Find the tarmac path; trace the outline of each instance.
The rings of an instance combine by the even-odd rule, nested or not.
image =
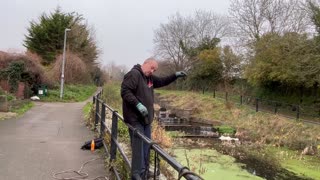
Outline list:
[[[92,159],[101,157],[100,153],[80,149],[84,142],[89,140],[94,137],[93,133],[85,126],[84,119],[82,113],[82,109],[86,102],[76,103],[48,103],[36,102],[34,107],[19,118],[0,121],[0,180],[53,180],[52,174],[58,172],[69,170],[79,170],[82,164]],[[105,176],[107,172],[104,168],[104,161],[100,159],[89,163],[84,167],[83,171],[89,174],[88,179],[92,179],[98,176]],[[75,176],[75,173],[70,176]]]

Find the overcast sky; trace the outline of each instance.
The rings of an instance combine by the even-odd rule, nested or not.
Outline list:
[[[35,20],[44,12],[47,13],[53,12],[56,7],[60,6],[63,12],[76,12],[83,15],[89,25],[94,27],[99,48],[102,52],[99,59],[102,64],[106,64],[112,61],[117,64],[126,65],[129,69],[133,65],[141,62],[152,55],[153,47],[153,36],[154,30],[158,28],[160,24],[168,22],[168,17],[178,12],[183,15],[191,15],[197,10],[210,10],[216,13],[223,14],[227,14],[229,6],[229,0],[1,0],[0,13],[1,20],[0,35],[0,51],[22,52],[26,50],[23,46],[24,35],[27,33],[27,29],[30,25],[30,21]]]

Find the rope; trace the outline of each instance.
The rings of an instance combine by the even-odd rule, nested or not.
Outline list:
[[[91,162],[102,158],[96,158],[88,161],[83,164],[82,165],[78,171],[74,170],[68,170],[55,173],[54,172],[52,176],[54,179],[61,180],[74,180],[87,179],[89,175],[89,174],[85,172],[81,172],[85,165]],[[68,174],[72,174],[71,173],[77,174],[76,176],[66,177],[58,177],[58,175]],[[98,180],[102,178],[106,180],[108,180],[108,178],[104,176],[99,176],[91,180]]]

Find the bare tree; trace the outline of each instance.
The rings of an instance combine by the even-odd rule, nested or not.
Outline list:
[[[247,36],[251,39],[258,39],[260,38],[263,24],[263,17],[265,6],[264,0],[231,0],[230,11],[229,10],[230,15],[234,20],[235,27],[237,27],[238,31],[239,32],[241,36]]]
[[[106,73],[109,79],[109,80],[114,81],[122,81],[124,76],[127,72],[128,70],[126,66],[124,65],[119,65],[115,64],[112,60],[111,62],[104,66],[103,69]]]
[[[300,0],[274,0],[272,1],[267,1],[267,8],[265,12],[265,17],[267,21],[267,25],[269,26],[269,31],[272,32],[283,34],[287,32],[291,32],[304,33],[310,24],[310,20],[307,14],[307,12],[303,7],[303,2]]]
[[[194,16],[192,20],[193,30],[194,35],[196,44],[194,45],[198,46],[203,40],[204,39],[208,37],[211,38],[220,38],[220,39],[224,37],[230,36],[231,32],[230,23],[229,17],[221,15],[215,13],[211,11],[197,10],[199,11],[196,11]]]
[[[240,36],[244,37],[250,41],[256,41],[260,39],[261,35],[270,32],[281,34],[288,32],[294,32],[301,33],[306,32],[310,24],[310,18],[309,18],[301,0],[231,0],[230,12],[230,16],[231,16]]]
[[[192,63],[184,53],[182,48],[181,43],[185,46],[190,47],[196,47],[206,38],[221,38],[229,34],[229,23],[228,18],[216,14],[212,12],[202,11],[196,11],[194,15],[188,17],[184,17],[177,13],[169,18],[169,22],[165,24],[160,25],[159,29],[155,30],[154,37],[155,48],[155,52],[159,58],[170,62],[174,65],[171,66],[172,70],[190,69]]]
[[[319,14],[320,0],[306,0],[306,1],[303,5],[307,12],[309,17],[310,17],[312,23],[312,27],[310,31],[310,34],[312,34],[312,36],[316,36],[320,34],[320,21],[318,17],[320,13]]]
[[[170,17],[168,24],[161,24],[159,29],[155,31],[154,41],[155,45],[155,50],[158,56],[173,63],[174,67],[172,68],[175,70],[179,70],[183,69],[185,65],[186,57],[183,52],[180,46],[180,41],[189,44],[191,40],[193,35],[191,22],[189,18],[182,17],[179,13],[177,13]]]

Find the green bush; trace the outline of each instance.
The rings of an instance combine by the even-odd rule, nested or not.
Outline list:
[[[235,129],[231,127],[226,125],[221,125],[223,126],[216,126],[217,130],[219,133],[220,134],[225,134],[234,135],[236,131]]]
[[[16,99],[16,97],[14,95],[10,94],[6,94],[7,98],[8,101],[12,101]]]

